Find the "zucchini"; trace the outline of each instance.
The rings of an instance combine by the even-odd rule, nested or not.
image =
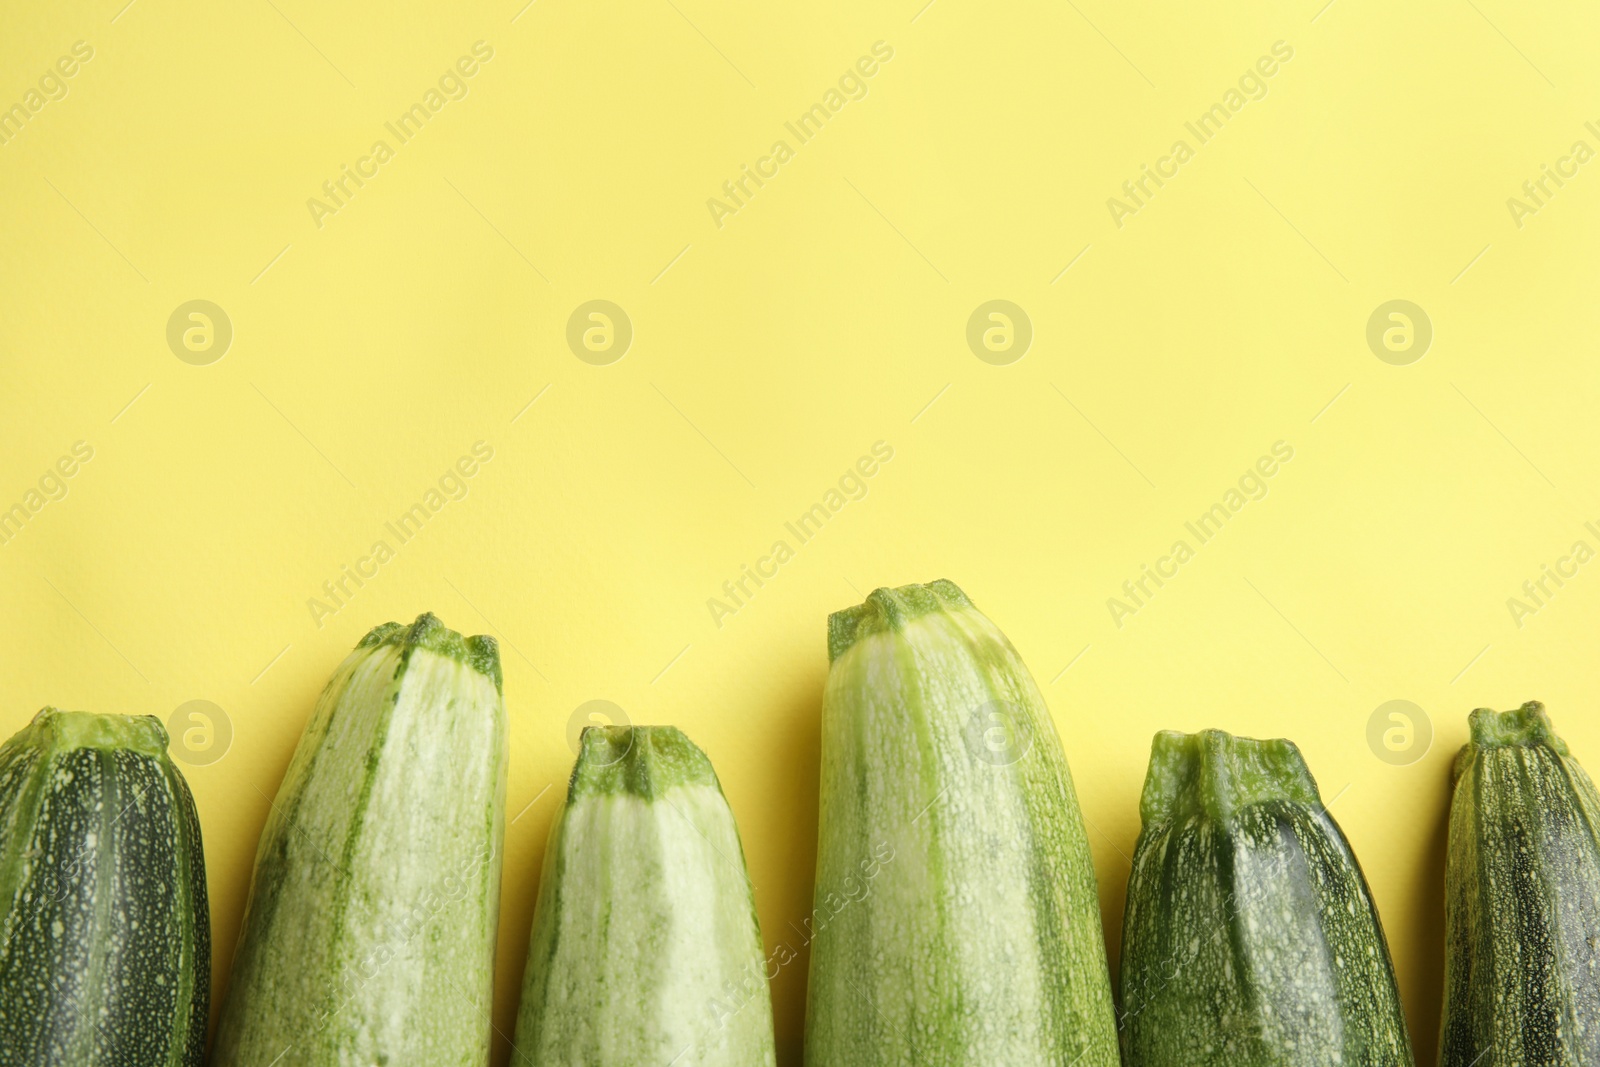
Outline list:
[[[1441,1046],[1441,1067],[1591,1067],[1600,1062],[1600,805],[1595,786],[1554,731],[1541,703],[1531,702],[1512,712],[1478,709],[1470,715],[1471,739],[1456,758],[1447,863],[1445,1001]]]
[[[167,733],[158,719],[45,710],[0,750],[0,1064],[35,1067],[200,1067],[209,1015],[210,981],[209,912],[201,833],[192,798],[183,776],[167,756]]]
[[[1321,801],[1317,786],[1296,746],[1285,740],[1252,740],[1213,730],[1195,734],[1163,732],[1155,737],[1141,805],[1142,823],[1126,900],[1121,980],[1121,1019],[1126,1067],[1411,1067],[1414,1061],[1386,940],[1366,880],[1346,838]]]
[[[806,1062],[811,1067],[1067,1067],[1117,1067],[1117,1038],[1097,889],[1087,838],[1065,756],[1040,692],[1013,646],[952,582],[874,591],[863,604],[829,617],[830,668],[822,708],[819,833],[807,1009]]]
[[[737,827],[709,759],[682,732],[667,726],[586,727],[565,804],[551,828],[534,919],[514,1044],[516,1063],[608,1067],[773,1067],[775,1060],[772,1016],[763,947]]]
[[[339,667],[318,702],[271,808],[258,850],[243,928],[214,1051],[214,1062],[232,1067],[483,1067],[489,1056],[491,989],[500,886],[507,745],[499,656],[492,637],[462,637],[426,613],[409,627],[393,622],[373,629]]]

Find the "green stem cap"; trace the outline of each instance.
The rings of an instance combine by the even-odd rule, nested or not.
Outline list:
[[[431,612],[424,612],[409,626],[396,622],[385,623],[374,628],[356,645],[358,649],[392,645],[401,648],[403,655],[408,656],[411,650],[420,647],[455,660],[491,679],[499,691],[502,686],[502,674],[497,640],[492,636],[480,635],[466,637],[446,626]]]
[[[1568,746],[1555,732],[1542,703],[1530,701],[1515,710],[1499,712],[1489,708],[1478,708],[1470,714],[1471,744],[1484,748],[1547,745],[1563,756],[1569,755]]]
[[[720,785],[708,757],[675,726],[591,726],[582,730],[580,752],[569,785],[568,804],[583,796],[628,794],[650,801],[679,786],[706,785],[720,790]]]
[[[1297,746],[1285,739],[1260,740],[1234,736],[1220,730],[1208,730],[1193,734],[1165,730],[1155,736],[1141,804],[1141,816],[1145,826],[1198,816],[1223,824],[1242,808],[1268,801],[1279,800],[1310,806],[1321,805],[1319,790]]]
[[[1512,747],[1547,748],[1557,757],[1565,758],[1571,755],[1567,744],[1556,734],[1542,703],[1530,700],[1517,709],[1501,712],[1488,708],[1474,709],[1469,718],[1471,738],[1458,754],[1453,767],[1453,781],[1459,781],[1471,762],[1483,751]]]
[[[134,716],[65,711],[45,706],[28,725],[7,744],[30,745],[53,751],[68,751],[83,748],[131,750],[161,761],[167,758],[168,734],[160,720],[152,716]]]
[[[973,608],[973,604],[963,591],[949,580],[939,579],[924,585],[912,584],[893,589],[877,588],[862,604],[832,613],[828,620],[829,662],[835,661],[862,638],[891,630],[902,630],[908,622],[932,613]]]

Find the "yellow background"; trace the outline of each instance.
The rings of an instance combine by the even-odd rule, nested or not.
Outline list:
[[[810,907],[825,616],[879,586],[951,577],[1011,636],[1051,701],[1089,820],[1113,958],[1150,734],[1211,726],[1298,740],[1366,867],[1385,918],[1422,1063],[1437,1045],[1447,771],[1471,708],[1543,698],[1578,754],[1600,762],[1592,639],[1600,620],[1600,564],[1588,564],[1519,628],[1506,603],[1600,519],[1594,426],[1600,164],[1587,165],[1519,229],[1506,204],[1600,119],[1596,17],[1571,3],[1534,10],[1497,0],[1124,6],[1102,2],[740,5],[681,0],[391,5],[369,14],[292,0],[213,4],[112,0],[9,12],[0,42],[0,106],[10,107],[79,39],[95,54],[0,152],[0,508],[16,503],[80,439],[95,455],[0,552],[0,728],[19,729],[41,705],[161,715],[197,698],[224,708],[235,736],[221,761],[187,767],[205,829],[221,994],[259,830],[314,699],[336,664],[371,625],[433,609],[452,627],[501,637],[512,749],[506,843],[495,1062],[505,1064],[544,839],[569,766],[568,719],[586,700],[614,700],[636,722],[678,723],[712,755],[739,820],[769,944]],[[880,439],[895,458],[737,614],[715,625],[706,603]],[[1280,439],[1294,460],[1122,628],[1107,602]],[[315,622],[306,604],[479,439],[495,456],[337,615]],[[879,40],[894,59],[720,229],[706,205]],[[1280,39],[1294,58],[1135,215],[1116,226],[1106,205]],[[494,57],[320,229],[306,204],[481,39]],[[1419,703],[1438,731],[1424,760],[1395,767],[1368,748],[1368,717],[1391,698]],[[989,366],[966,346],[968,315],[997,297],[1025,308],[1036,336],[1020,362]],[[568,315],[597,297],[625,308],[635,339],[620,362],[595,367],[566,347]],[[1392,367],[1366,346],[1367,317],[1392,298],[1425,308],[1435,339],[1420,362]],[[190,366],[167,347],[167,318],[192,298],[221,305],[235,334],[221,361]],[[798,1063],[805,958],[772,985],[780,1045]]]

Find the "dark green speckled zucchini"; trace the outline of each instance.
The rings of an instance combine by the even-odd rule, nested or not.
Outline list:
[[[1317,787],[1296,746],[1285,740],[1259,741],[1210,731],[1192,735],[1168,732],[1156,736],[1142,802],[1143,827],[1134,857],[1125,913],[1121,997],[1122,1034],[1127,1067],[1411,1067],[1414,1061],[1385,938],[1365,878],[1342,832],[1322,804]]]
[[[1600,805],[1595,786],[1553,730],[1541,704],[1533,701],[1505,714],[1482,708],[1471,715],[1471,739],[1457,757],[1448,851],[1446,997],[1441,1046],[1441,1067],[1593,1067],[1600,1062]]]
[[[167,754],[167,733],[155,718],[62,712],[48,707],[0,750],[0,1067],[201,1067],[211,988],[209,913],[200,829],[189,788]]]

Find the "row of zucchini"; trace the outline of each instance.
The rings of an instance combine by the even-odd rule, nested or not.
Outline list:
[[[1040,692],[1009,641],[951,582],[882,590],[829,619],[815,907],[802,936],[811,946],[805,1060],[813,1067],[1407,1067],[1415,1063],[1382,926],[1362,870],[1295,745],[1208,732],[1155,737],[1127,897],[1119,996],[1113,998],[1088,842],[1066,760]],[[211,1061],[221,1067],[482,1067],[488,1062],[507,765],[506,717],[495,641],[458,635],[430,615],[370,632],[324,690],[270,809]],[[545,854],[511,1062],[536,1067],[772,1067],[775,1061],[768,978],[794,955],[765,955],[737,828],[708,758],[675,727],[588,728]],[[209,921],[199,822],[158,720],[44,710],[0,752],[0,1066],[197,1067],[204,1061],[210,990]],[[1449,841],[1443,1067],[1596,1067],[1600,1050],[1600,799],[1537,703],[1511,712],[1473,712],[1471,740],[1457,759]]]

